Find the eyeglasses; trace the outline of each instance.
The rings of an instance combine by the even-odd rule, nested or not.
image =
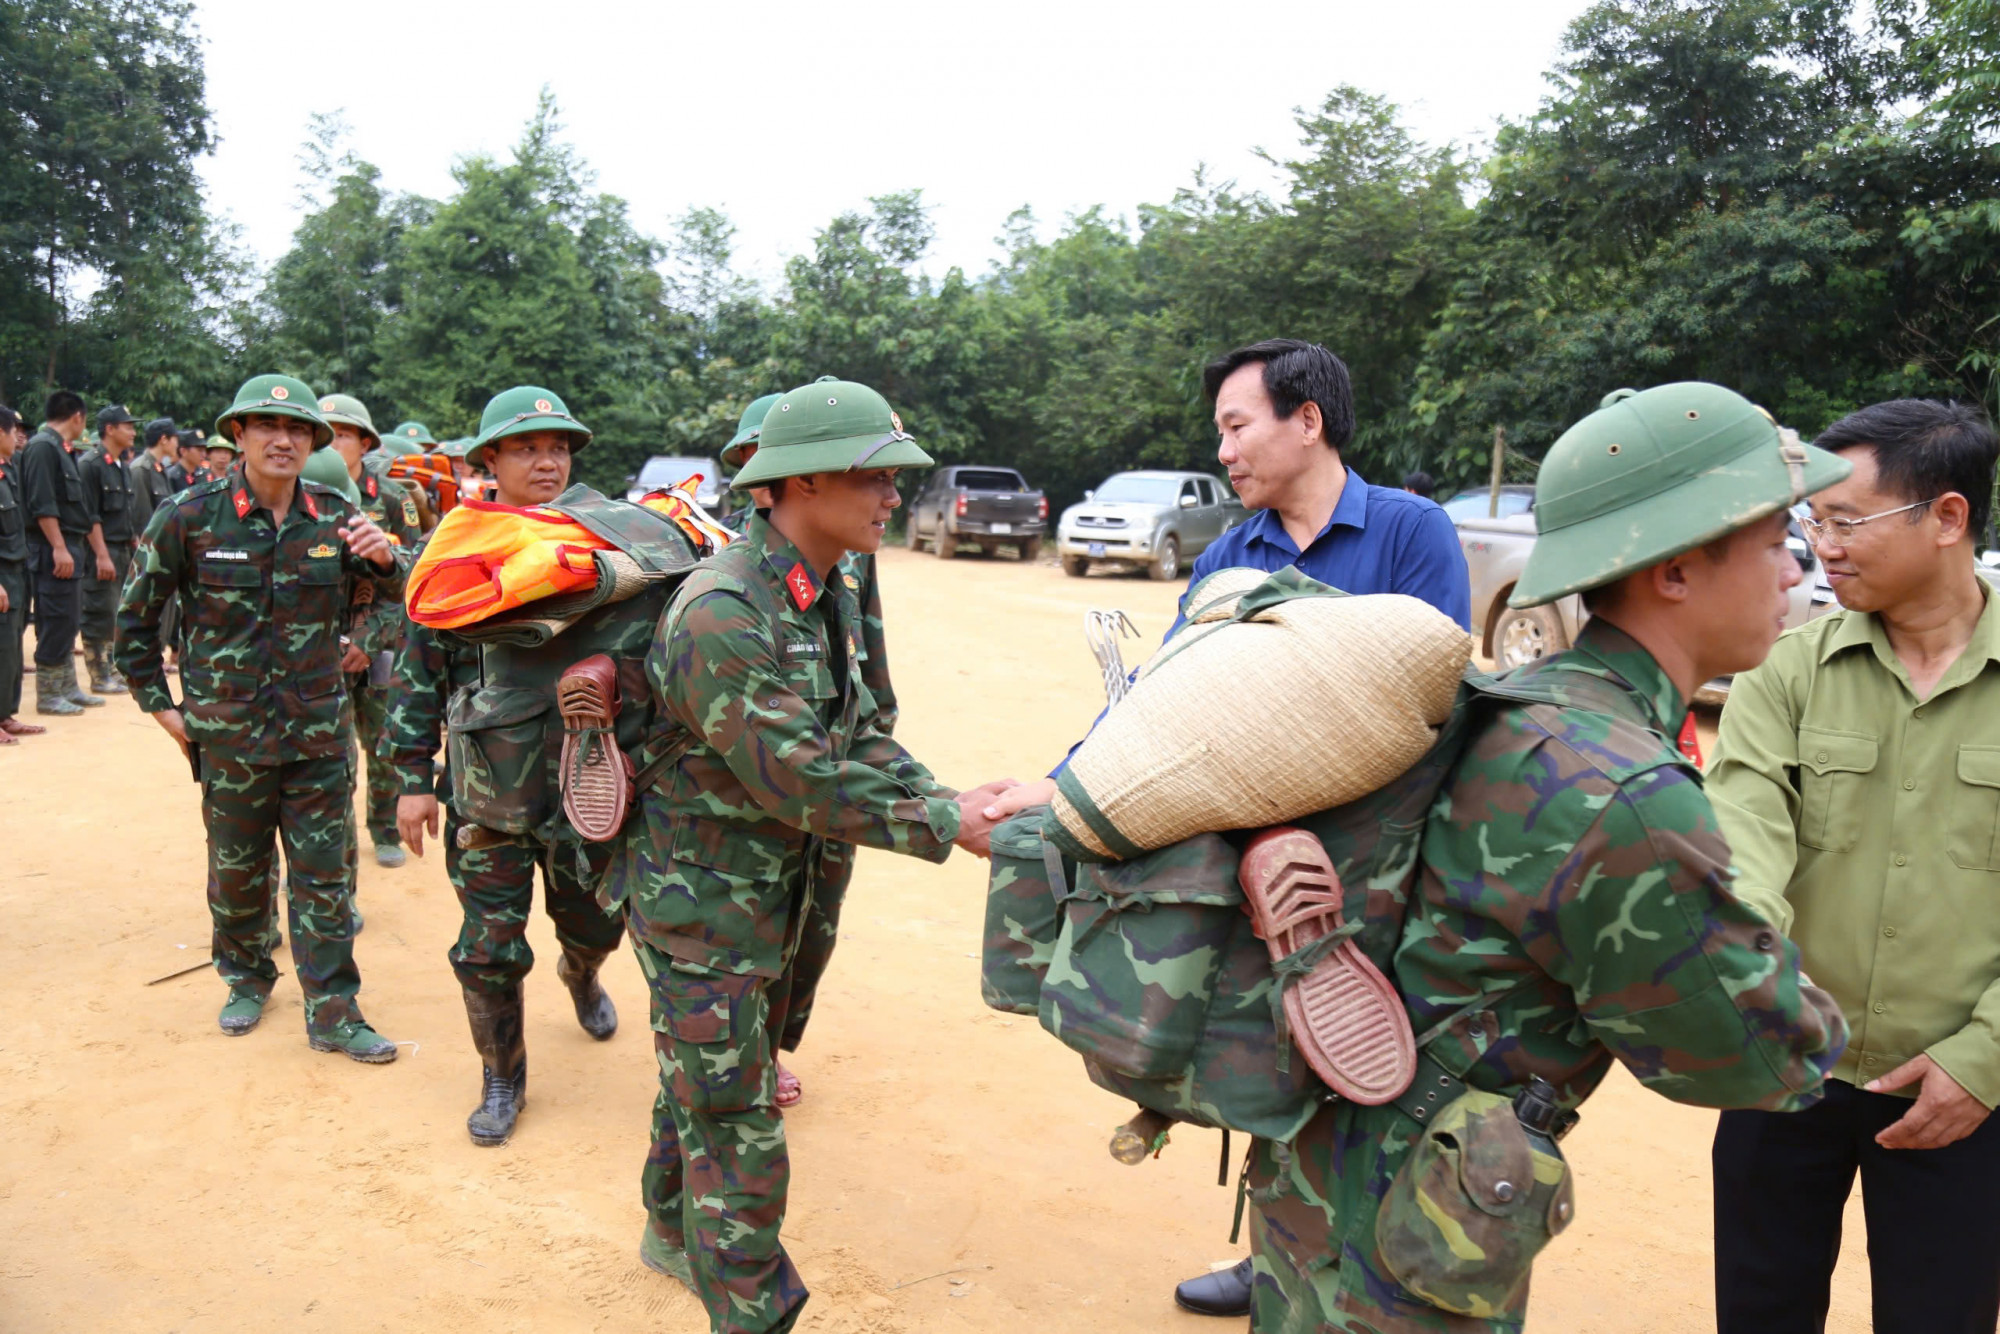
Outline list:
[[[1844,546],[1852,539],[1855,529],[1873,521],[1928,506],[1942,497],[1933,498],[1870,515],[1854,518],[1835,518],[1821,521],[1807,516],[1800,519],[1800,525],[1808,541],[1817,546],[1830,536],[1838,544]]]

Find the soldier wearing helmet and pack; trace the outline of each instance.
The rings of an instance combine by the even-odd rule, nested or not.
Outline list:
[[[348,580],[371,579],[383,597],[396,598],[403,578],[387,536],[338,492],[300,477],[313,447],[332,438],[309,387],[288,375],[261,375],[246,381],[215,427],[243,456],[226,476],[183,490],[151,517],[118,615],[115,657],[136,701],[188,753],[203,787],[215,964],[230,990],[218,1020],[224,1034],[245,1035],[258,1024],[278,973],[270,958],[277,939],[271,884],[275,843],[283,840],[291,909],[289,930],[311,1047],[375,1064],[394,1060],[397,1047],[370,1027],[358,1007],[359,978],[352,947],[355,925],[347,860],[353,794],[347,749],[352,723],[341,671],[340,629]],[[176,594],[182,610],[184,706],[175,706],[162,665],[161,615]]]
[[[777,1046],[786,1053],[798,1050],[837,938],[839,912],[854,872],[855,846],[835,840],[822,845],[822,864],[816,890],[800,929],[798,948],[774,995],[773,1009],[786,1016]],[[888,670],[881,598],[873,553],[851,552],[842,558],[841,579],[852,580],[861,615],[859,636],[861,676],[875,703],[874,726],[884,735],[892,735],[897,716],[897,705]],[[720,453],[721,464],[732,472],[739,471],[758,450],[763,420],[781,395],[770,393],[751,402],[740,418],[736,434]],[[780,1109],[796,1105],[803,1098],[803,1087],[794,1073],[775,1057],[777,1085],[776,1102]],[[749,491],[756,508],[768,510],[770,498],[765,488],[752,486]]]
[[[545,842],[531,834],[486,838],[469,847],[459,834],[477,829],[456,803],[446,808],[442,836],[447,870],[464,918],[449,960],[460,983],[474,1044],[482,1063],[481,1101],[468,1118],[468,1135],[477,1146],[499,1147],[510,1139],[527,1098],[523,984],[535,960],[526,936],[538,867],[547,911],[562,949],[556,973],[570,994],[579,1024],[596,1040],[608,1040],[617,1030],[618,1014],[599,980],[599,970],[624,933],[621,920],[598,905],[590,879],[604,861],[603,844],[580,844],[572,834]],[[484,679],[480,647],[411,622],[396,661],[396,690],[382,750],[399,774],[398,823],[405,843],[421,857],[425,838],[440,834],[440,806],[433,763],[444,737],[448,703]],[[591,444],[592,434],[550,389],[519,385],[489,400],[471,453],[498,479],[497,505],[521,509],[569,496],[572,458]],[[612,503],[580,487],[596,504]],[[618,606],[638,609],[639,598]]]
[[[355,734],[366,771],[366,825],[378,865],[389,868],[403,866],[405,857],[396,823],[398,784],[393,767],[377,756],[389,702],[393,655],[402,642],[405,617],[399,600],[377,598],[371,582],[356,582],[348,635],[353,652],[347,660],[349,692],[354,702]],[[380,452],[381,439],[364,404],[352,396],[337,393],[320,399],[320,412],[334,433],[329,447],[340,459],[361,511],[380,527],[407,558],[419,539],[418,513],[406,490],[364,462]]]
[[[955,842],[983,856],[990,825],[980,813],[999,783],[962,795],[943,785],[879,728],[860,658],[859,581],[842,572],[845,555],[877,551],[897,499],[897,470],[931,464],[878,392],[830,377],[783,394],[763,419],[759,450],[734,479],[735,488],[768,487],[774,504],[751,518],[744,536],[690,572],[670,604],[645,663],[659,719],[642,752],[640,810],[610,867],[606,896],[621,902],[648,987],[662,1080],[641,1190],[649,1213],[641,1259],[695,1288],[717,1333],[789,1330],[808,1294],[779,1241],[790,1173],[773,1058],[787,1019],[773,1008],[819,886],[825,844],[837,840],[943,861]]]
[[[1537,1251],[1572,1222],[1575,1200],[1557,1141],[1616,1059],[1662,1095],[1697,1106],[1789,1110],[1812,1104],[1847,1040],[1839,1006],[1802,976],[1795,947],[1731,892],[1731,856],[1696,770],[1674,744],[1693,692],[1707,678],[1755,667],[1774,644],[1799,568],[1785,545],[1787,507],[1846,476],[1848,464],[1803,444],[1742,397],[1712,384],[1685,383],[1613,394],[1551,447],[1537,478],[1538,541],[1512,601],[1531,606],[1581,592],[1593,616],[1572,647],[1510,673],[1505,685],[1548,701],[1496,703],[1474,729],[1429,814],[1407,923],[1389,971],[1417,1038],[1417,1075],[1405,1093],[1378,1107],[1331,1100],[1289,1146],[1257,1141],[1246,1178],[1253,1209],[1253,1331],[1517,1331],[1525,1320],[1530,1265]]]

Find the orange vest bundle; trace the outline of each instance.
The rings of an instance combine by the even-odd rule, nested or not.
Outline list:
[[[432,629],[452,630],[482,622],[543,599],[583,593],[597,586],[600,575],[594,552],[615,550],[615,545],[568,515],[549,507],[517,507],[465,498],[435,527],[406,582],[406,604],[411,619]],[[648,495],[640,504],[673,520],[699,552],[717,550],[735,537],[690,499],[691,482]]]

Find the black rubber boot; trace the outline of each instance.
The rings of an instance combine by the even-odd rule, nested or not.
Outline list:
[[[618,1020],[614,1005],[598,980],[599,971],[609,952],[565,946],[557,966],[558,976],[571,994],[579,1023],[593,1038],[601,1041],[609,1039],[616,1031]]]
[[[488,1148],[507,1144],[526,1101],[526,1075],[522,996],[518,983],[507,992],[496,994],[466,988],[464,998],[474,1043],[483,1063],[481,1105],[468,1117],[467,1128],[473,1144]]]

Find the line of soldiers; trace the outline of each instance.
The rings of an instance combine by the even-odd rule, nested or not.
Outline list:
[[[733,442],[737,488],[762,492],[743,534],[690,572],[653,630],[644,666],[652,709],[634,815],[611,843],[507,838],[466,847],[435,771],[450,695],[480,671],[476,656],[394,616],[419,526],[365,462],[381,443],[362,404],[268,374],[247,381],[215,426],[242,454],[228,474],[177,493],[148,523],[118,619],[116,659],[138,702],[184,748],[203,784],[223,1032],[254,1029],[274,984],[273,849],[285,846],[292,935],[311,1045],[368,1063],[393,1060],[396,1046],[365,1022],[353,954],[356,753],[368,752],[369,826],[384,849],[377,767],[394,781],[396,836],[417,852],[440,834],[465,921],[451,953],[483,1071],[473,1142],[505,1144],[527,1099],[521,988],[534,960],[524,935],[537,867],[563,952],[557,969],[586,1032],[609,1039],[618,1019],[596,975],[621,936],[629,936],[648,985],[660,1085],[643,1173],[643,1261],[696,1291],[717,1334],[791,1329],[808,1295],[780,1240],[789,1178],[780,1051],[796,1048],[833,943],[857,845],[943,862],[955,845],[983,857],[1010,781],[953,790],[899,745],[872,559],[898,501],[898,471],[931,463],[878,392],[828,377],[756,404]],[[1598,618],[1575,649],[1538,665],[1573,701],[1549,717],[1504,711],[1472,743],[1425,838],[1425,869],[1397,987],[1433,1033],[1426,1071],[1497,1093],[1545,1073],[1572,1109],[1618,1058],[1669,1096],[1713,1105],[1791,1107],[1813,1098],[1845,1039],[1839,1010],[1799,975],[1797,950],[1727,893],[1728,850],[1674,737],[1695,684],[1763,657],[1796,569],[1782,547],[1783,507],[1840,476],[1840,461],[1786,440],[1748,403],[1718,391],[1615,400],[1556,444],[1542,470],[1545,537],[1521,585],[1524,599],[1587,591]],[[1293,1145],[1257,1144],[1250,1163],[1257,1329],[1516,1329],[1525,1288],[1453,1316],[1382,1271],[1368,1236],[1389,1181],[1418,1139],[1397,1110],[1331,1103]],[[563,493],[592,434],[549,389],[522,385],[492,399],[466,455],[505,506],[543,505]],[[175,705],[163,670],[165,608],[180,600],[184,704]],[[378,722],[365,717],[382,652],[395,655]],[[1230,427],[1248,442],[1272,426],[1260,418]]]

